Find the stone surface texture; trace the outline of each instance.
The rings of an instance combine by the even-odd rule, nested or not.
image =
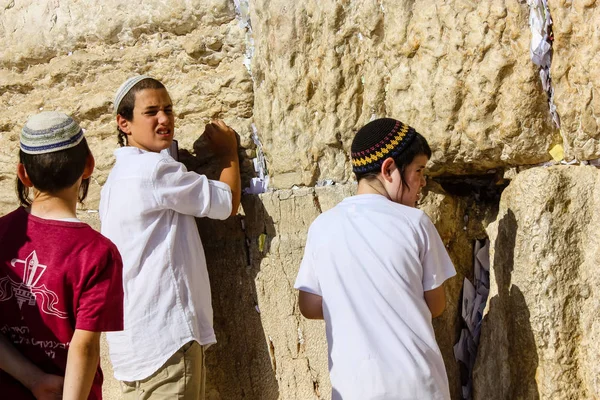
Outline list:
[[[562,0],[549,2],[554,24],[553,32],[555,36],[554,55],[551,72],[555,94],[555,100],[561,120],[561,128],[567,157],[583,160],[600,158],[600,77],[597,72],[600,67],[600,32],[598,22],[600,18],[600,4],[595,0],[579,0],[569,1]]]
[[[14,191],[19,132],[27,117],[41,110],[59,110],[70,114],[82,124],[97,163],[88,199],[78,215],[97,229],[99,192],[113,164],[117,144],[112,102],[115,90],[128,77],[143,72],[164,81],[173,99],[181,159],[190,169],[215,177],[211,155],[202,144],[203,125],[212,118],[222,118],[239,132],[244,187],[253,173],[251,158],[256,156],[252,125],[261,139],[274,192],[244,196],[238,215],[224,222],[198,220],[211,276],[218,344],[208,350],[208,399],[288,400],[327,399],[331,393],[323,322],[307,321],[298,312],[293,284],[301,258],[306,234],[312,219],[355,191],[348,154],[353,134],[373,117],[392,116],[411,124],[428,139],[433,151],[429,174],[453,180],[454,193],[431,181],[419,206],[432,218],[457,268],[457,276],[446,283],[447,311],[433,322],[447,368],[453,400],[460,398],[460,372],[452,351],[461,327],[459,306],[463,277],[472,278],[473,240],[491,237],[493,293],[483,328],[480,355],[475,374],[475,398],[600,399],[598,281],[591,268],[598,264],[598,171],[590,167],[526,168],[550,160],[549,149],[563,143],[567,160],[600,158],[598,88],[600,4],[594,0],[551,1],[555,38],[552,72],[556,104],[563,123],[560,132],[552,123],[537,69],[530,60],[529,8],[526,1],[418,0],[389,1],[183,0],[108,0],[97,2],[66,0],[0,0],[0,216],[17,207]],[[473,173],[501,176],[504,168],[511,168],[504,176],[514,180],[503,195],[498,218],[498,202],[471,190]],[[113,380],[105,357],[105,399],[119,399],[118,383]],[[327,179],[337,183],[332,186],[317,186]]]
[[[600,399],[600,297],[600,280],[596,269],[600,261],[600,240],[597,232],[600,221],[600,172],[592,167],[554,167],[549,169],[536,168],[520,173],[503,194],[497,219],[488,229],[491,242],[490,258],[492,265],[490,298],[483,324],[481,340],[475,372],[475,399]]]
[[[351,178],[348,151],[354,133],[374,116],[393,116],[409,123],[428,139],[434,151],[432,172],[462,174],[515,164],[534,164],[551,159],[546,151],[561,138],[552,125],[536,68],[529,59],[529,8],[525,2],[419,1],[367,1],[361,2],[254,0],[251,7],[256,49],[253,67],[255,98],[255,121],[264,143],[276,187],[286,187],[300,183],[309,185],[321,179],[347,180]]]
[[[157,1],[113,1],[91,2],[44,0],[38,1],[11,1],[0,1],[0,132],[2,139],[0,150],[0,183],[2,190],[0,205],[11,201],[19,133],[28,116],[43,110],[59,110],[72,115],[86,131],[88,141],[96,157],[96,169],[87,208],[97,208],[100,187],[105,181],[114,161],[112,153],[117,146],[116,129],[112,112],[112,101],[117,88],[128,77],[138,74],[147,74],[161,80],[167,87],[173,101],[176,118],[176,137],[181,148],[192,150],[210,118],[222,118],[240,133],[242,148],[254,148],[250,138],[253,103],[252,80],[243,62],[246,49],[245,32],[237,20],[233,2],[226,0],[196,1],[173,1],[167,5]]]

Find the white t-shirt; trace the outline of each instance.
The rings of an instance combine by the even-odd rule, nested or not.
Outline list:
[[[380,195],[365,194],[346,198],[334,208],[320,215],[310,226],[304,256],[295,285],[297,289],[322,296],[329,353],[329,367],[334,399],[353,400],[450,399],[446,372],[441,354],[434,335],[431,314],[424,299],[424,292],[438,287],[447,279],[455,275],[455,269],[431,220],[420,210],[395,203]]]
[[[226,184],[209,180],[204,176],[186,170],[185,166],[164,153],[146,152],[134,147],[124,147],[115,151],[116,163],[101,191],[100,212],[102,234],[115,243],[123,259],[124,308],[124,331],[107,333],[110,355],[116,379],[127,381],[141,380],[153,374],[185,343],[195,340],[204,345],[216,342],[214,333],[210,286],[203,248],[194,217],[206,217],[225,220],[231,213],[232,199],[230,188]]]

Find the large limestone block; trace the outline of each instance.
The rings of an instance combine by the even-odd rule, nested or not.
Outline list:
[[[251,4],[253,30],[256,49],[252,66],[255,96],[254,116],[269,160],[274,184],[282,188],[297,184],[309,185],[321,179],[350,180],[349,148],[354,133],[374,116],[393,116],[410,124],[427,137],[433,148],[433,172],[459,174],[485,171],[499,166],[538,163],[549,159],[548,148],[561,140],[550,121],[545,93],[541,89],[538,73],[529,56],[529,8],[525,2],[514,0],[504,2],[455,0],[451,1],[371,1],[361,2],[253,0]]]
[[[553,19],[553,31],[555,36],[553,61],[551,71],[555,93],[555,101],[561,120],[561,132],[564,137],[566,156],[570,158],[574,157],[580,160],[594,159],[600,157],[600,77],[598,73],[600,69],[600,58],[598,54],[600,47],[600,36],[598,29],[600,18],[600,4],[594,0],[563,1],[549,2]]]
[[[482,329],[481,342],[474,374],[475,399],[598,399],[600,395],[600,281],[597,271],[600,260],[600,240],[597,232],[600,225],[600,172],[592,167],[555,167],[550,169],[534,168],[519,174],[503,193],[497,220],[488,228],[491,241],[491,284],[490,297]]]
[[[167,6],[161,1],[109,1],[93,2],[42,0],[0,1],[0,129],[0,189],[3,193],[10,189],[5,180],[14,181],[14,163],[18,149],[19,131],[29,116],[41,110],[59,110],[72,115],[85,129],[89,144],[96,158],[96,167],[87,208],[97,208],[99,192],[114,162],[112,153],[117,146],[116,131],[112,106],[115,91],[126,78],[141,73],[156,77],[165,83],[173,101],[176,118],[176,137],[180,142],[180,148],[199,153],[205,152],[198,139],[210,118],[222,118],[240,133],[242,148],[254,148],[250,138],[253,101],[251,78],[244,64],[246,32],[237,19],[233,2],[227,0],[195,1],[171,1]],[[4,197],[0,197],[0,208],[3,203]]]
[[[94,45],[117,44],[133,46],[143,34],[155,34],[158,28],[162,32],[180,35],[191,33],[201,25],[220,25],[228,22],[233,4],[226,0],[215,0],[171,1],[167,6],[159,1],[129,1],[111,0],[99,2],[89,2],[45,0],[25,1],[3,0],[1,4],[3,12],[0,32],[6,41],[0,56],[0,61],[4,66],[26,69],[30,64],[49,60],[60,54]]]

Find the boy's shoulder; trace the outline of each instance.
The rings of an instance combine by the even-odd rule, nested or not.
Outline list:
[[[171,158],[167,151],[155,152],[142,150],[142,149],[132,146],[125,146],[117,149],[113,153],[117,160],[124,159],[128,159],[132,157],[137,158],[141,157],[145,159],[159,161],[159,160]]]
[[[14,210],[4,215],[0,216],[0,221],[7,221],[12,220],[16,218],[18,218],[22,216],[21,212],[24,211],[23,207],[19,207]]]
[[[95,247],[99,250],[106,251],[106,250],[118,252],[116,245],[109,239],[93,228],[89,225],[82,222],[83,226],[81,228],[86,235],[88,239],[89,245]]]
[[[120,257],[117,246],[108,238],[86,223],[82,222],[73,224],[77,226],[78,238],[77,237],[75,246],[87,249],[85,251],[100,257],[104,257],[109,254],[109,258]],[[69,229],[75,228],[75,226],[71,227],[65,226],[65,231]],[[68,233],[72,235],[72,231]]]
[[[311,229],[315,230],[320,229],[330,230],[331,226],[336,224],[341,220],[350,219],[357,215],[367,217],[362,220],[369,220],[375,223],[382,223],[384,219],[386,223],[395,224],[399,223],[406,224],[414,228],[427,224],[430,220],[426,213],[419,209],[394,202],[382,196],[374,195],[348,196],[332,208],[321,213],[311,224]]]
[[[169,154],[162,152],[158,153],[154,152],[144,151],[138,148],[131,146],[125,146],[127,147],[122,147],[114,151],[114,155],[116,159],[116,165],[123,164],[133,164],[140,165],[138,164],[146,165],[151,164],[149,165],[155,164],[170,158]]]
[[[126,177],[130,176],[145,177],[151,177],[156,171],[161,164],[165,164],[176,163],[179,167],[183,167],[183,164],[178,163],[170,156],[165,152],[156,153],[144,151],[135,147],[127,146],[115,150],[114,154],[116,159],[116,163],[110,174],[114,177]]]
[[[21,235],[27,235],[30,241],[40,241],[52,243],[56,246],[71,246],[76,243],[90,247],[98,251],[111,250],[117,250],[116,246],[107,238],[88,224],[84,222],[65,221],[49,219],[45,219],[32,215],[21,206],[15,210],[1,217],[0,218],[0,238],[5,241],[16,240],[21,240]]]

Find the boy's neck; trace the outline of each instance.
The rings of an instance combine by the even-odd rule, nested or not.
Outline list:
[[[45,219],[57,219],[76,218],[76,209],[79,185],[75,185],[75,187],[65,189],[59,192],[51,194],[37,191],[34,191],[34,198],[31,207],[30,214]]]
[[[150,150],[134,143],[131,143],[131,141],[124,147],[132,147],[140,150],[144,152],[153,153],[160,153],[163,151],[156,151]]]
[[[389,196],[386,191],[382,183],[377,179],[361,179],[358,183],[357,194],[376,194],[381,195],[389,199]]]

